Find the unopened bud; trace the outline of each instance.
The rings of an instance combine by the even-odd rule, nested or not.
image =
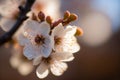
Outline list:
[[[70,14],[70,17],[68,18],[68,22],[70,22],[74,21],[79,17],[75,14]]]
[[[52,18],[49,16],[46,17],[46,22],[51,25],[52,23]]]
[[[35,14],[33,12],[32,15],[32,20],[38,21],[37,20],[37,18]]]
[[[42,21],[41,22],[45,20],[45,15],[41,10],[38,14],[38,18]]]
[[[83,30],[81,28],[77,27],[76,31],[75,36],[82,36],[83,34]]]
[[[70,12],[68,11],[67,10],[64,14],[64,16],[63,20],[65,20],[69,18],[70,16]]]

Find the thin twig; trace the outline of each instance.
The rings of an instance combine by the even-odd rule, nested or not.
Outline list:
[[[7,32],[0,37],[0,46],[12,39],[12,37],[19,28],[20,26],[23,22],[25,20],[28,18],[26,15],[31,9],[32,6],[35,1],[36,0],[27,0],[26,5],[25,3],[25,7],[20,6],[19,8],[20,10],[19,16],[16,22],[12,28],[9,32]]]

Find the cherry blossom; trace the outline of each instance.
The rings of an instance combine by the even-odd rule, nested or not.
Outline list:
[[[29,59],[33,59],[40,55],[45,56],[43,57],[48,57],[50,54],[52,50],[52,43],[50,35],[49,36],[50,29],[49,25],[45,22],[40,23],[36,21],[32,20],[28,20],[24,22],[23,27],[24,28],[23,35],[25,35],[21,38],[20,39],[21,46],[22,44],[24,47],[24,55]]]
[[[64,62],[68,62],[73,60],[74,58],[73,54],[72,53],[60,52],[52,52],[50,56],[47,58],[40,56],[39,56],[33,60],[33,64],[36,65],[40,64],[39,65],[37,69],[36,68],[36,73],[39,78],[44,78],[48,75],[49,71],[50,70],[55,76],[59,76],[63,74],[66,70],[68,67],[66,63]]]
[[[36,70],[36,75],[40,78],[46,78],[49,73],[50,70],[55,76],[59,76],[63,74],[67,69],[68,67],[66,63],[67,62],[72,61],[74,58],[73,53],[75,53],[79,51],[80,49],[80,47],[75,36],[81,35],[82,34],[82,30],[77,28],[77,26],[73,26],[69,25],[69,23],[77,19],[77,15],[68,11],[64,14],[64,17],[55,21],[54,20],[60,16],[59,8],[60,8],[59,0],[49,0],[51,1],[45,0],[36,0],[31,9],[31,11],[26,14],[29,17],[20,25],[20,29],[15,34],[13,39],[18,41],[20,45],[21,45],[19,49],[21,49],[22,46],[22,52],[19,53],[23,53],[22,57],[23,59],[23,55],[30,60],[34,61],[33,62],[33,65],[38,65],[37,69]],[[6,0],[5,3],[5,5],[0,5],[0,13],[2,16],[1,20],[0,21],[0,25],[3,30],[7,32],[8,31],[12,28],[16,21],[19,15],[18,15],[20,11],[19,10],[19,5],[24,5],[25,0]],[[21,59],[21,54],[13,54],[10,60],[11,66],[12,66],[18,70],[22,75],[26,75],[30,73],[32,71],[33,67],[32,65],[31,67],[31,62],[26,62],[25,60]],[[17,53],[16,51],[13,53]],[[4,8],[4,12],[3,10]]]
[[[61,24],[59,25],[53,29],[52,34],[52,39],[55,40],[54,47],[55,45],[54,49],[59,52],[67,52],[74,53],[79,51],[80,49],[80,48],[79,44],[78,44],[76,39],[74,35],[75,35],[77,27],[75,26],[73,26],[69,25],[65,27],[67,28],[64,28]]]

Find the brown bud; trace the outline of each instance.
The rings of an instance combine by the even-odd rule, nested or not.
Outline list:
[[[76,14],[72,13],[71,13],[68,11],[66,11],[64,15],[64,20],[63,18],[62,25],[65,26],[69,24],[69,23],[77,19],[78,17]]]
[[[74,21],[79,17],[75,14],[70,14],[70,17],[68,18],[68,22],[70,22]]]
[[[41,10],[38,14],[38,18],[42,21],[41,22],[45,20],[45,15]]]
[[[78,26],[75,34],[75,36],[82,36],[83,34],[83,30],[79,27]]]
[[[37,18],[35,14],[33,12],[32,15],[32,20],[38,21],[37,20]]]
[[[49,16],[46,17],[46,22],[51,25],[52,23],[52,18]]]
[[[70,12],[68,11],[67,10],[64,14],[64,16],[63,20],[65,20],[69,18],[70,16]]]

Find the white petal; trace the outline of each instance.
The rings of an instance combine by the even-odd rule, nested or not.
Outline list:
[[[66,63],[55,61],[50,67],[51,71],[54,75],[59,76],[63,74],[66,70],[68,67]]]
[[[71,25],[66,26],[66,28],[63,27],[62,24],[59,24],[58,26],[54,28],[52,32],[52,36],[63,37],[65,35],[69,36],[67,35],[72,36],[75,34],[77,27],[75,26],[69,26]]]
[[[49,34],[50,30],[50,27],[48,23],[44,22],[40,23],[38,27],[40,27],[40,30],[39,31],[43,34]]]
[[[56,51],[59,52],[64,52],[75,53],[79,51],[80,49],[80,47],[78,43],[77,42],[76,38],[74,36],[72,37],[64,37],[60,45],[56,45]]]
[[[64,49],[63,47],[63,51],[67,52],[74,53],[78,52],[80,49],[80,47],[78,43],[77,42],[76,38],[74,37],[70,37],[72,38],[65,38],[63,45]]]
[[[52,44],[51,39],[48,35],[48,37],[46,37],[45,42],[42,47],[43,49],[42,48],[43,52],[43,56],[45,57],[48,57],[52,51]]]
[[[30,60],[35,58],[41,55],[42,52],[39,51],[42,51],[40,47],[36,46],[34,46],[30,43],[24,47],[24,56],[26,56],[29,60],[30,58]]]
[[[52,54],[54,59],[58,61],[65,61],[66,62],[71,61],[75,58],[74,57],[72,53],[64,52],[57,52]]]
[[[36,73],[38,77],[42,79],[43,78],[47,77],[48,73],[49,73],[48,68],[48,67],[45,63],[41,63],[39,67],[37,68]]]
[[[66,35],[67,37],[70,36],[74,36],[74,35],[76,32],[77,27],[75,26],[68,25],[67,27],[66,25],[66,30],[70,30],[68,31],[66,31]]]
[[[39,65],[37,64],[41,63],[42,59],[42,56],[39,56],[34,59],[33,60],[33,65]]]
[[[26,37],[21,34],[22,35],[18,35],[17,39],[20,45],[23,46],[24,46],[30,42]]]
[[[42,49],[43,53],[42,51],[42,56],[47,57],[45,58],[49,57],[50,53],[51,55],[52,48],[48,46],[47,46]]]
[[[25,31],[27,31],[25,32],[29,31],[33,32],[31,31],[38,33],[44,34],[46,34],[44,35],[49,34],[50,30],[50,26],[45,22],[39,23],[37,21],[31,20],[27,20],[26,22],[25,20],[24,27]],[[30,32],[28,32],[28,33],[29,33]]]
[[[7,18],[3,17],[5,18],[3,18],[0,20],[0,24],[1,28],[5,31],[9,31],[13,26],[15,24],[16,20]]]
[[[52,36],[55,36],[60,37],[64,35],[65,34],[65,30],[63,26],[61,25],[63,24],[60,24],[52,30]]]
[[[32,20],[28,20],[24,22],[23,26],[24,30],[23,31],[23,35],[27,38],[31,40],[32,38],[33,40],[35,36],[39,33],[41,33],[36,30],[40,28],[38,26],[39,24],[38,23]],[[37,27],[37,28],[36,29],[36,27]]]

